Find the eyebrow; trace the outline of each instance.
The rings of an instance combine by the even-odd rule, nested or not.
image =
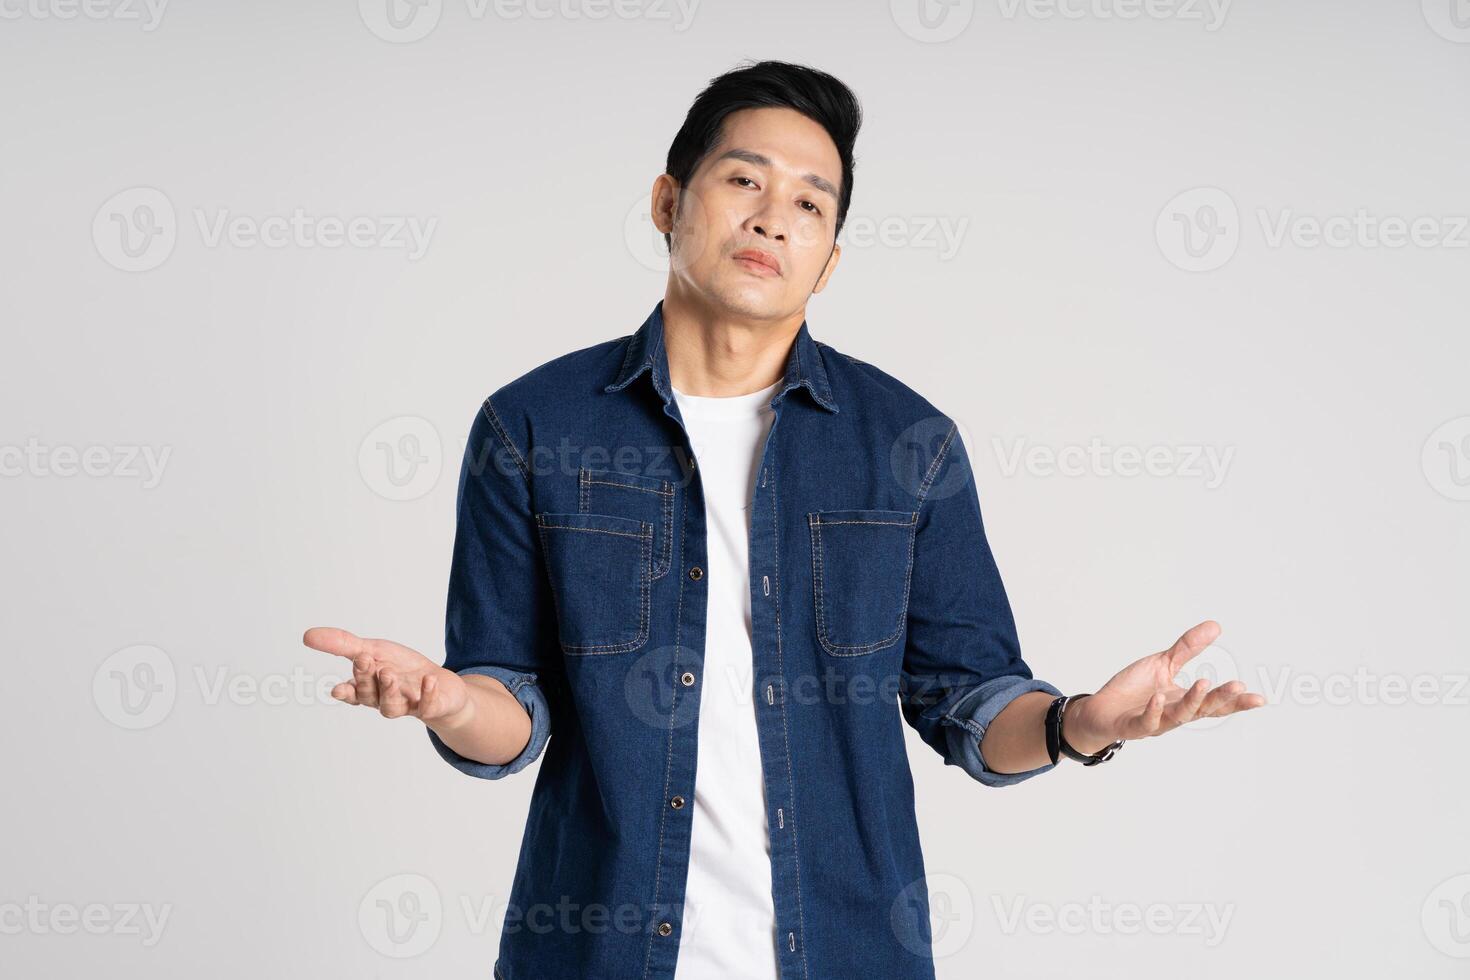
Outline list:
[[[771,160],[764,155],[754,151],[737,148],[733,148],[720,155],[715,162],[719,162],[728,159],[740,160],[755,166],[759,166],[768,168],[772,166]],[[801,179],[818,190],[830,196],[835,202],[839,197],[836,189],[828,180],[815,173],[806,173]]]

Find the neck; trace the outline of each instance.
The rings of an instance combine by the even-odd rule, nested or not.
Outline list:
[[[671,385],[688,395],[726,397],[759,391],[782,379],[792,345],[805,319],[804,308],[791,315],[772,319],[752,319],[690,301],[689,297],[670,287],[663,302],[664,339]]]

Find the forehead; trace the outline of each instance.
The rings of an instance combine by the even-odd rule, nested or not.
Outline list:
[[[825,129],[817,122],[794,110],[782,107],[763,107],[738,110],[726,117],[723,123],[721,140],[708,157],[709,162],[718,161],[721,153],[733,146],[768,157],[776,168],[791,170],[800,174],[815,173],[839,187],[841,176],[841,160],[835,144]]]

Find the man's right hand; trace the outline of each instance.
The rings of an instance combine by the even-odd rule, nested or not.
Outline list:
[[[314,627],[304,631],[303,642],[308,647],[351,660],[353,677],[331,689],[332,697],[345,703],[377,708],[385,718],[412,716],[432,725],[451,722],[455,715],[464,712],[468,704],[468,688],[463,677],[435,663],[411,648],[386,639],[363,638],[343,629],[328,627]]]

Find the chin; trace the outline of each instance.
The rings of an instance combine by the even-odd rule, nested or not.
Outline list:
[[[722,282],[709,292],[712,302],[735,315],[760,319],[772,318],[783,315],[785,311],[779,293],[776,280],[771,280],[764,284],[757,282]]]
[[[783,309],[780,304],[772,301],[770,297],[738,294],[723,305],[730,313],[752,319],[774,319],[783,314]]]

